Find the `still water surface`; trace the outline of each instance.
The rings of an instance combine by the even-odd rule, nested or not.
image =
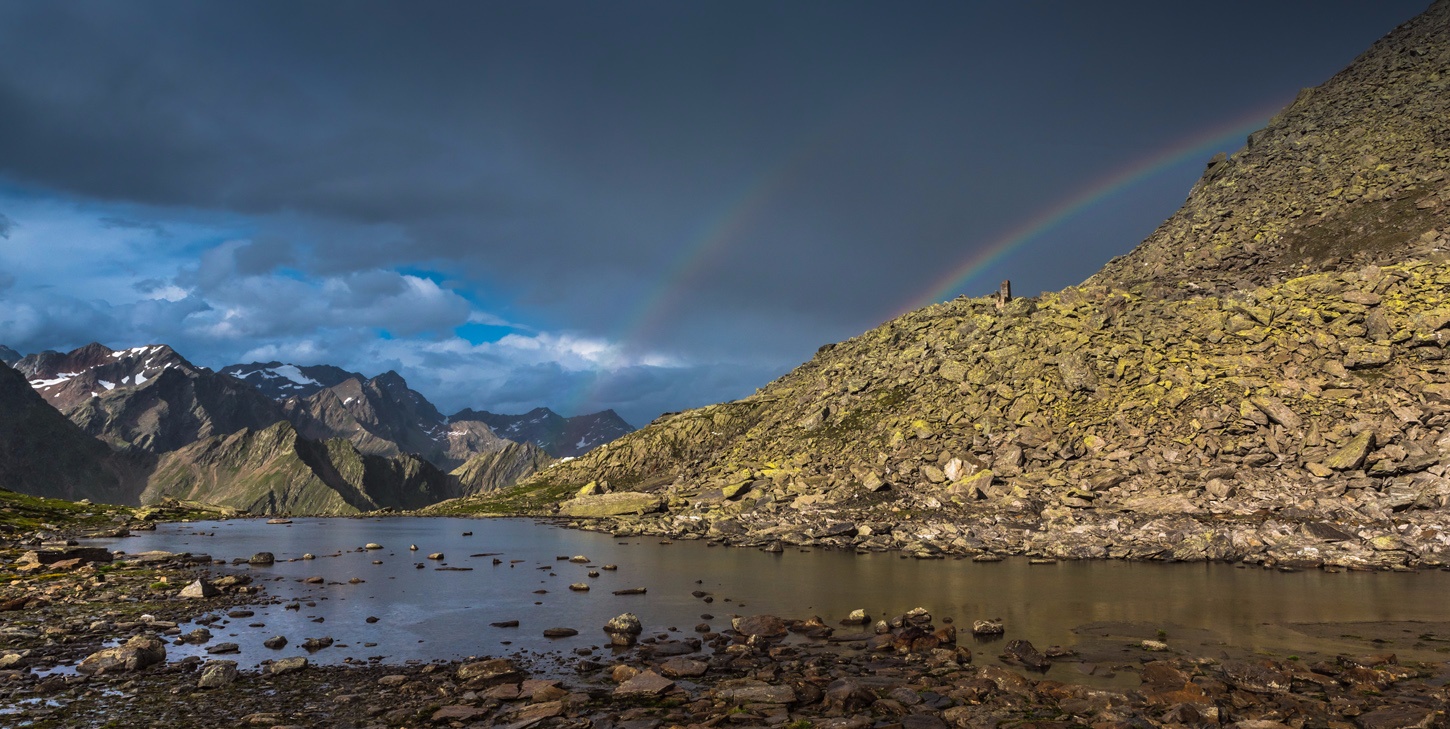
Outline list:
[[[150,550],[201,553],[228,560],[270,550],[279,560],[273,567],[217,567],[250,573],[273,596],[303,605],[294,612],[281,604],[258,606],[255,616],[212,625],[213,642],[239,643],[238,663],[247,668],[266,658],[300,654],[305,638],[331,636],[338,644],[311,655],[311,661],[329,663],[380,657],[387,662],[499,655],[521,649],[563,655],[577,648],[608,645],[600,626],[620,612],[635,612],[646,626],[646,636],[677,627],[676,637],[693,636],[697,622],[728,629],[731,614],[769,613],[798,619],[817,614],[833,625],[856,607],[886,618],[920,605],[966,630],[976,618],[1002,618],[1009,638],[1026,638],[1040,648],[1054,644],[1092,650],[1094,640],[1107,640],[1122,652],[1131,623],[1146,638],[1163,629],[1170,640],[1237,651],[1363,653],[1375,648],[1353,629],[1315,624],[1446,620],[1450,573],[1288,573],[1218,564],[1159,564],[1092,561],[1034,565],[1016,558],[997,563],[903,559],[899,555],[793,550],[775,554],[689,542],[662,544],[655,538],[627,538],[563,529],[525,519],[298,519],[286,526],[251,520],[160,525],[155,532],[96,543],[133,553]],[[1432,643],[1416,649],[1399,648],[1401,659],[1445,660]],[[579,629],[577,637],[549,640],[540,634],[553,626]],[[278,652],[263,647],[262,640],[280,633],[292,643]],[[204,653],[204,646],[173,646],[169,658]],[[973,648],[988,661],[1001,650],[998,644]],[[615,596],[612,590],[647,587],[644,595]],[[585,573],[607,563],[619,566],[590,579]],[[555,559],[576,554],[591,558],[587,565]],[[494,628],[490,622],[520,620],[518,628]],[[370,541],[382,544],[382,551],[355,551]],[[713,604],[691,596],[692,591],[710,592]],[[327,579],[325,586],[301,582],[314,575]],[[590,584],[588,593],[568,589],[578,581]],[[445,553],[442,563],[425,559],[431,552]],[[471,571],[439,571],[440,564]],[[308,552],[318,559],[289,561]]]

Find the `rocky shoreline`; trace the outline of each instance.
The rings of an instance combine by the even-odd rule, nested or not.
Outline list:
[[[256,670],[240,669],[227,656],[166,658],[167,643],[193,639],[177,626],[204,614],[244,616],[246,604],[277,599],[243,578],[212,575],[216,561],[204,555],[116,555],[111,560],[50,533],[48,545],[29,535],[0,552],[0,726],[315,726],[319,727],[482,726],[652,729],[673,726],[829,727],[837,729],[1011,726],[1046,727],[1238,726],[1244,728],[1394,729],[1445,725],[1450,664],[1399,662],[1394,653],[1450,639],[1450,625],[1388,624],[1365,630],[1364,655],[1268,655],[1134,625],[1093,625],[1071,649],[1034,645],[1013,636],[1015,627],[961,615],[962,623],[918,609],[899,616],[852,615],[843,626],[763,615],[701,616],[701,625],[641,636],[638,620],[626,614],[597,629],[597,645],[561,656],[524,651],[452,661],[316,665],[288,650]],[[177,588],[200,579],[216,588],[186,599]]]
[[[553,517],[554,524],[623,536],[647,535],[671,539],[704,539],[727,545],[777,551],[785,547],[828,548],[859,552],[900,552],[919,559],[962,558],[989,561],[1008,556],[1055,560],[1116,559],[1139,561],[1240,563],[1286,570],[1318,569],[1403,571],[1445,568],[1450,562],[1450,517],[1438,512],[1409,512],[1375,520],[1332,519],[1297,509],[1262,515],[1226,514],[1209,516],[1075,511],[1049,517],[1007,509],[966,511],[949,504],[916,504],[914,509],[896,502],[876,503],[866,500],[813,511],[770,512],[744,511],[724,519],[705,520],[669,513],[613,516],[589,519]]]

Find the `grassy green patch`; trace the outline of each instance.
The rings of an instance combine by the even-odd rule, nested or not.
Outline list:
[[[33,531],[43,529],[66,529],[97,528],[113,524],[116,514],[130,516],[134,511],[127,507],[98,504],[89,504],[27,495],[0,489],[0,527],[21,531]]]
[[[577,484],[561,483],[543,479],[525,484],[443,504],[430,508],[428,512],[436,514],[462,516],[479,514],[488,515],[537,514],[571,496],[581,487]]]

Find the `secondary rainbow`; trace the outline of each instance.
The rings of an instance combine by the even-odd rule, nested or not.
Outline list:
[[[1061,225],[1078,214],[1167,169],[1233,142],[1262,127],[1266,121],[1284,106],[1281,102],[1238,116],[1174,143],[1145,158],[1097,179],[977,250],[929,286],[924,293],[915,297],[892,317],[944,299],[961,290],[975,277],[1029,242]]]

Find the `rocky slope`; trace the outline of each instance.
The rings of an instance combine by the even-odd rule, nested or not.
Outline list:
[[[8,366],[12,366],[17,362],[23,358],[22,354],[4,345],[0,345],[0,362]]]
[[[1450,560],[1450,373],[1444,345],[1450,338],[1450,256],[1446,256],[1450,115],[1444,114],[1450,57],[1450,4],[1443,1],[1381,41],[1326,86],[1306,93],[1230,160],[1213,163],[1182,210],[1131,255],[1111,263],[1084,285],[999,307],[992,299],[960,299],[919,310],[841,344],[823,347],[814,359],[746,399],[662,418],[644,429],[540,475],[502,496],[645,491],[644,498],[582,495],[564,513],[608,513],[615,497],[622,512],[658,511],[603,524],[606,528],[711,537],[746,543],[822,544],[859,549],[903,548],[922,556],[1011,552],[1074,558],[1236,559],[1280,564],[1397,567]]]
[[[503,448],[476,455],[453,471],[451,475],[458,479],[462,490],[466,495],[491,491],[510,486],[548,466],[554,459],[537,446],[530,442],[518,443],[509,441]]]
[[[48,351],[26,357],[15,364],[36,391],[83,430],[116,446],[130,445],[155,454],[177,449],[202,438],[234,432],[245,428],[262,429],[284,418],[280,407],[251,388],[227,376],[194,365],[164,344],[114,351],[97,342],[67,353]]]
[[[163,457],[140,500],[149,504],[170,498],[203,501],[260,514],[348,514],[385,508],[417,509],[460,494],[457,482],[425,461],[411,456],[388,458],[364,454],[342,438],[320,443],[300,437],[292,425],[284,421],[260,431],[244,430],[233,434],[205,439]]]
[[[1250,135],[1246,148],[1230,157],[1214,158],[1184,206],[1132,252],[1109,263],[1089,283],[1121,288],[1143,288],[1157,295],[1193,295],[1206,289],[1223,292],[1281,281],[1308,271],[1336,269],[1350,259],[1365,263],[1396,263],[1412,251],[1422,255],[1444,244],[1434,231],[1450,222],[1450,200],[1446,197],[1450,150],[1450,11],[1439,1],[1422,15],[1394,30],[1324,85],[1305,90],[1264,129]]]
[[[29,386],[23,375],[6,365],[0,363],[0,487],[23,494],[124,505],[135,504],[144,482],[146,459],[142,454],[123,455],[114,453],[106,444],[87,434],[57,411]]]
[[[469,409],[462,410],[449,418],[453,422],[479,421],[486,424],[502,437],[519,442],[531,442],[556,458],[578,456],[598,446],[616,439],[635,429],[612,410],[565,418],[548,408],[537,408],[521,415],[507,415]]]
[[[246,382],[266,396],[277,401],[284,401],[292,397],[307,398],[326,388],[334,386],[350,378],[366,379],[359,375],[331,365],[301,366],[272,361],[265,363],[237,364],[222,368],[219,372]]]

